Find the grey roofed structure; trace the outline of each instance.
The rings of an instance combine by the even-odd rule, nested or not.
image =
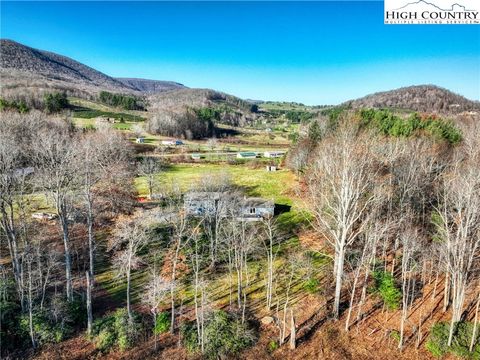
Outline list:
[[[274,216],[274,201],[268,200],[261,198],[245,198],[240,200],[239,205],[240,203],[240,212],[239,216],[243,218],[258,219]]]
[[[253,198],[243,197],[236,194],[225,192],[190,192],[184,195],[184,207],[187,215],[196,216],[211,216],[226,217],[230,215],[240,219],[257,220],[274,215],[274,202],[261,198]]]

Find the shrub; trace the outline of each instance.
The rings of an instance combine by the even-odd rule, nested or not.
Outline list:
[[[400,342],[400,333],[396,330],[394,330],[390,332],[390,337],[397,342]]]
[[[271,340],[268,345],[268,348],[269,352],[273,352],[279,348],[279,344],[275,340]]]
[[[188,323],[182,323],[180,327],[180,332],[182,340],[182,344],[189,353],[194,353],[198,352],[199,348],[197,330],[196,325],[193,321]]]
[[[142,324],[138,314],[134,314],[133,319],[130,321],[126,308],[117,309],[113,314],[106,315],[102,318],[95,321],[92,328],[92,334],[91,336],[95,344],[96,348],[103,352],[107,352],[112,348],[116,346],[122,351],[127,349],[134,345],[142,329]]]
[[[255,336],[253,332],[246,323],[242,323],[238,317],[234,315],[221,310],[216,310],[209,314],[204,325],[204,354],[205,358],[210,359],[233,357],[237,355],[243,350],[253,344],[255,340]],[[181,327],[182,343],[189,352],[197,352],[200,350],[197,332],[196,323],[185,324]]]
[[[163,313],[158,314],[156,320],[156,322],[154,328],[154,333],[156,334],[160,334],[164,333],[168,331],[170,327],[170,317],[169,313],[165,312],[161,312]]]
[[[0,111],[7,110],[15,110],[19,112],[20,113],[26,113],[30,110],[24,100],[16,101],[8,101],[4,99],[0,98]]]
[[[387,308],[390,310],[394,310],[398,308],[399,304],[402,294],[400,290],[397,286],[394,278],[392,274],[388,272],[382,271],[376,271],[372,274],[375,281],[375,285],[374,292],[379,294]]]
[[[48,315],[47,311],[36,311],[32,317],[32,324],[34,336],[37,343],[39,345],[50,343],[58,343],[65,339],[72,331],[70,324],[59,322],[61,323],[55,323]],[[28,314],[22,314],[19,319],[19,332],[21,337],[26,341],[30,339],[30,319]]]
[[[426,349],[435,357],[441,357],[449,353],[461,357],[480,360],[480,333],[477,332],[476,344],[471,353],[469,350],[473,329],[473,324],[469,322],[460,322],[456,323],[451,347],[448,347],[448,341],[450,324],[446,322],[441,322],[434,325],[431,329],[426,345]]]
[[[311,279],[306,280],[303,285],[303,289],[309,293],[312,294],[318,293],[320,289],[320,282],[318,279],[314,278],[309,278]]]

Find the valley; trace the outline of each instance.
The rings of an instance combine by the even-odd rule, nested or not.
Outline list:
[[[414,86],[378,93],[336,105],[310,106],[295,102],[244,100],[217,90],[189,88],[177,82],[112,77],[63,56],[1,39],[0,206],[0,287],[2,358],[63,359],[391,359],[478,358],[480,351],[479,310],[480,212],[479,175],[480,103],[433,85]]]

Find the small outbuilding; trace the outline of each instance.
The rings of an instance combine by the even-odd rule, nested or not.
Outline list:
[[[136,143],[142,144],[145,143],[145,137],[141,136],[140,136],[136,138]]]
[[[239,159],[253,159],[257,158],[257,153],[253,152],[240,152],[235,156]]]
[[[203,158],[204,158],[204,156],[198,153],[193,153],[195,154],[191,154],[191,158],[194,160],[199,160]]]
[[[273,172],[277,171],[277,166],[273,165],[267,165],[266,168],[267,172]]]

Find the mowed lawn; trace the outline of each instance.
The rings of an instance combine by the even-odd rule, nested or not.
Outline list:
[[[296,176],[290,170],[280,170],[276,172],[267,172],[265,167],[251,168],[247,164],[243,165],[211,164],[176,164],[170,166],[162,172],[157,175],[159,183],[167,189],[177,186],[183,191],[195,188],[201,178],[210,177],[214,179],[223,176],[227,176],[232,183],[244,189],[247,195],[261,197],[268,199],[273,199],[277,204],[292,205],[292,199],[294,190],[297,184]],[[135,184],[140,196],[147,195],[147,185],[144,177],[140,177],[136,179]]]

